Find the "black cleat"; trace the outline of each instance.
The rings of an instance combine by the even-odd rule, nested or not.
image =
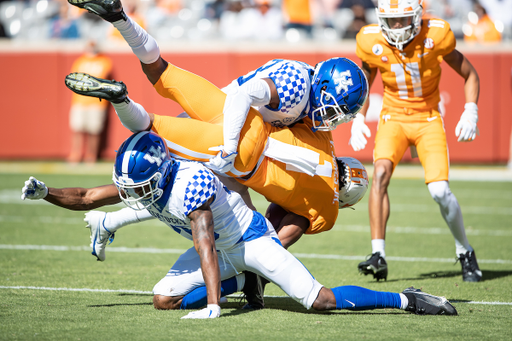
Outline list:
[[[114,80],[111,81],[99,78],[83,73],[72,73],[65,77],[65,83],[68,88],[74,92],[81,95],[103,99],[107,100],[113,103],[120,103],[128,100],[127,97],[128,92],[126,86],[123,82],[117,82]]]
[[[468,282],[477,282],[481,281],[482,277],[482,273],[479,268],[477,261],[475,252],[468,251],[464,254],[460,254],[458,260],[460,261],[462,268],[463,281]]]
[[[95,14],[99,16],[105,20],[110,22],[114,22],[120,20],[128,20],[125,14],[120,0],[68,0],[68,3],[74,6],[88,10],[91,13]]]
[[[365,275],[372,274],[374,278],[378,281],[381,279],[387,280],[388,270],[387,264],[384,258],[380,256],[380,252],[376,252],[371,255],[366,261],[359,263],[358,268],[359,272]]]
[[[401,292],[408,298],[409,302],[405,310],[414,313],[418,315],[458,315],[456,310],[448,301],[445,297],[441,297],[428,294],[423,292],[419,289],[411,287]]]
[[[258,310],[264,308],[263,289],[264,288],[262,284],[261,277],[249,271],[245,271],[245,284],[242,290],[248,303],[244,305],[242,309],[251,309]]]

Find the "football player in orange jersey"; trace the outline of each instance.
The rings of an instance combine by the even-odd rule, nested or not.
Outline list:
[[[385,239],[386,225],[390,212],[390,206],[387,188],[394,169],[409,146],[416,151],[425,172],[425,181],[433,199],[439,204],[440,210],[455,239],[456,255],[462,264],[463,281],[478,282],[482,277],[474,251],[467,239],[460,207],[456,198],[450,190],[448,180],[449,164],[446,137],[442,118],[439,112],[439,85],[441,74],[440,64],[443,60],[464,79],[465,107],[455,132],[459,142],[472,141],[476,137],[478,116],[479,76],[465,56],[455,49],[456,41],[448,23],[440,19],[422,19],[422,2],[417,0],[379,0],[377,10],[378,24],[365,26],[356,37],[357,43],[356,53],[362,61],[362,66],[371,87],[378,70],[381,72],[384,87],[383,106],[375,139],[374,158],[374,172],[369,199],[369,210],[372,244],[372,254],[367,261],[360,263],[358,267],[361,273],[372,274],[376,279],[387,278],[388,270],[385,258]],[[357,152],[365,147],[370,131],[363,121],[369,105],[368,101],[352,123],[350,144]]]

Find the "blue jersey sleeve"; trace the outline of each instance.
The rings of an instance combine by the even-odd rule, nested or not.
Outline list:
[[[183,213],[187,216],[193,211],[208,201],[211,197],[215,196],[216,191],[217,191],[214,174],[209,170],[205,168],[201,168],[192,177],[185,189]]]

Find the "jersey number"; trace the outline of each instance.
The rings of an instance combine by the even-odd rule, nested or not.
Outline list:
[[[396,79],[397,84],[399,92],[399,97],[402,99],[408,99],[408,85],[406,81],[406,72],[410,75],[415,98],[416,97],[421,97],[422,95],[421,77],[420,76],[419,66],[417,62],[411,62],[413,63],[399,64],[391,64],[391,71],[395,73]]]

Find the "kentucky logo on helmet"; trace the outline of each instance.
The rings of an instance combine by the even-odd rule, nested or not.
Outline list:
[[[339,96],[339,93],[340,95],[342,88],[345,92],[348,91],[348,87],[353,85],[353,82],[351,76],[350,70],[345,70],[347,71],[339,72],[337,76],[333,76],[333,80],[336,85],[336,92]]]
[[[164,156],[161,149],[158,145],[156,149],[155,146],[151,146],[147,154],[145,154],[143,158],[152,164],[157,163],[157,166],[160,166],[163,161],[164,157]]]

